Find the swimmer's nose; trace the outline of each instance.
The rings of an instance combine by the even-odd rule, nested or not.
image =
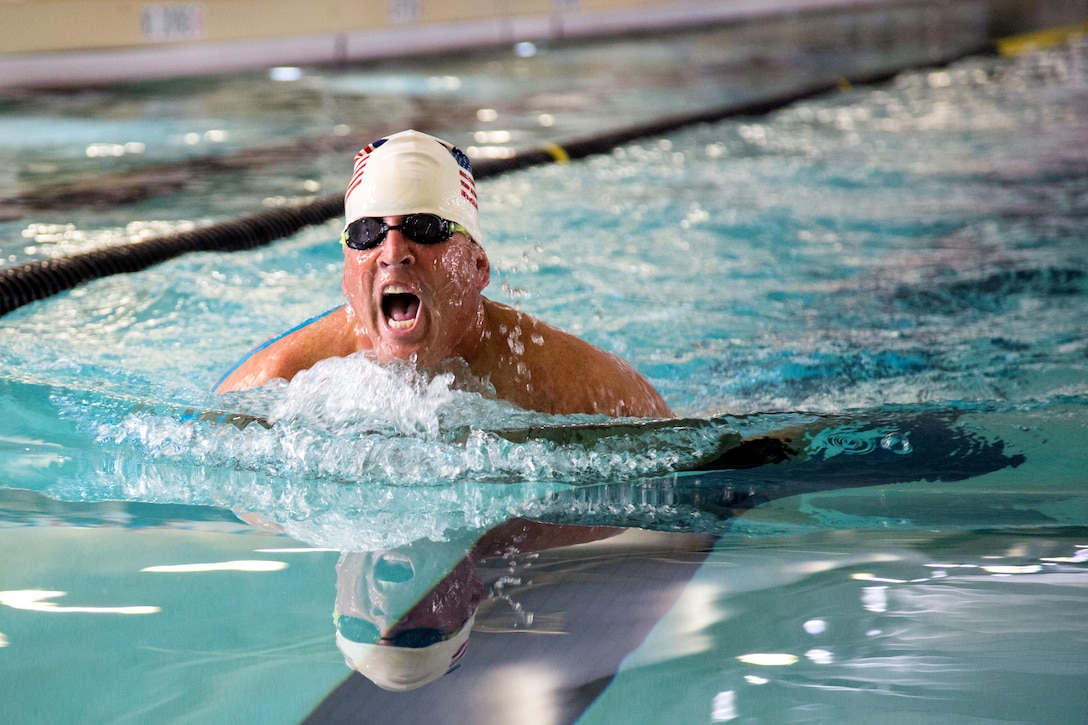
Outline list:
[[[389,230],[381,245],[380,262],[385,266],[394,266],[413,263],[415,259],[412,245],[400,230]]]

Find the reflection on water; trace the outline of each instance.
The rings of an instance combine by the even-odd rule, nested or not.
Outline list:
[[[445,650],[440,663],[422,657],[354,663],[362,673],[386,690],[421,687],[411,700],[392,699],[362,679],[348,679],[313,713],[312,722],[334,721],[352,708],[388,706],[400,711],[382,719],[402,723],[439,707],[453,720],[505,723],[514,715],[526,722],[649,722],[748,719],[779,721],[801,711],[818,720],[952,716],[1037,721],[1039,702],[1029,702],[1039,686],[1056,696],[1047,715],[1070,716],[1086,704],[1080,683],[1088,672],[1080,621],[1088,583],[1081,553],[1088,544],[1084,528],[964,534],[841,532],[757,542],[607,528],[551,527],[517,521],[488,532],[466,553],[465,541],[445,547],[428,544],[340,558],[337,606],[353,597],[386,603],[382,588],[415,603],[377,648],[395,649],[395,635],[448,614],[448,625],[436,628],[458,643],[451,672]],[[469,643],[458,628],[466,615],[475,627]],[[425,579],[404,576],[449,560]],[[1009,621],[1035,623],[1009,630]],[[482,604],[465,609],[484,590]],[[578,639],[593,630],[592,645]]]
[[[1048,721],[1072,721],[1085,704],[1081,683],[1088,672],[1082,614],[1088,601],[1088,528],[1052,526],[963,531],[849,530],[755,537],[658,532],[614,526],[559,525],[516,519],[483,528],[454,530],[444,543],[427,538],[396,547],[323,554],[243,526],[225,512],[131,503],[66,504],[6,488],[2,499],[5,557],[14,556],[12,532],[35,537],[36,580],[58,588],[34,592],[19,568],[0,573],[0,609],[12,612],[0,627],[7,651],[21,657],[70,629],[68,616],[116,617],[99,628],[116,640],[110,651],[138,653],[139,668],[128,671],[133,683],[157,683],[162,667],[192,667],[215,651],[216,677],[239,684],[247,671],[229,663],[239,656],[292,675],[319,662],[325,685],[315,685],[311,723],[349,721],[361,711],[381,709],[384,722],[415,722],[433,712],[471,722],[568,722],[781,720],[803,711],[823,720],[969,717],[1033,721],[1045,709]],[[268,593],[261,626],[220,605],[233,592]],[[87,563],[77,578],[57,562],[107,555],[109,565]],[[281,651],[304,634],[309,665]],[[193,640],[164,647],[154,631],[173,640],[181,630]],[[216,643],[200,644],[214,624]]]
[[[338,568],[337,604],[341,622],[345,607],[378,626],[369,635],[384,634],[380,644],[356,645],[340,630],[337,640],[352,666],[367,677],[350,678],[311,715],[315,723],[334,719],[363,706],[383,708],[388,697],[393,720],[408,722],[433,709],[437,700],[450,699],[445,711],[449,719],[488,722],[570,722],[592,700],[621,662],[672,603],[705,556],[713,540],[707,536],[663,534],[617,528],[542,524],[526,520],[512,520],[479,534],[479,539],[440,545],[425,541],[392,550],[342,555]],[[415,687],[411,701],[390,693]],[[637,581],[638,586],[617,599],[613,596]],[[354,635],[370,630],[352,621]],[[398,611],[410,608],[398,618],[389,609],[394,601]],[[462,631],[466,620],[473,625],[470,638]]]
[[[1044,720],[1063,721],[1084,712],[1085,636],[1077,621],[1085,601],[1086,572],[1082,566],[1061,566],[1047,559],[1084,545],[1084,528],[1019,533],[907,535],[844,532],[765,544],[721,540],[693,581],[713,591],[706,601],[720,616],[698,632],[704,641],[677,659],[673,640],[684,636],[689,616],[679,603],[630,658],[583,722],[606,722],[618,712],[636,712],[647,721],[702,719],[725,702],[735,718],[779,722],[803,716],[816,721],[935,721],[945,718],[986,721],[1039,721],[1041,708],[1048,712]],[[681,704],[651,695],[674,687],[701,693]],[[1017,574],[987,572],[987,565],[1023,567]],[[767,567],[769,555],[778,563]]]
[[[545,525],[520,518],[506,522],[481,534],[475,541],[461,532],[454,542],[439,543],[424,539],[396,549],[368,552],[344,552],[337,566],[336,639],[348,665],[384,689],[398,691],[418,688],[456,669],[465,655],[484,594],[484,585],[474,569],[481,559],[500,556],[511,562],[511,575],[491,585],[490,604],[499,598],[513,607],[511,627],[519,630],[562,635],[562,630],[540,628],[544,624],[512,600],[507,588],[522,584],[513,561],[544,549],[558,548],[610,538],[621,532],[613,528]],[[487,615],[492,632],[501,616],[489,606]]]

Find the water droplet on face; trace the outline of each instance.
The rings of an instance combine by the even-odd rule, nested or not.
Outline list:
[[[510,299],[522,299],[528,297],[528,290],[520,287],[514,287],[507,282],[503,282],[501,288],[505,296]]]

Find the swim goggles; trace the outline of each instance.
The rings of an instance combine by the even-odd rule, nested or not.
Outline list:
[[[335,625],[341,634],[350,641],[365,644],[377,644],[381,642],[399,647],[414,649],[427,647],[450,639],[455,636],[457,632],[447,634],[436,628],[415,628],[401,631],[389,636],[383,636],[374,624],[364,619],[336,613],[334,617]]]
[[[458,232],[467,233],[466,227],[433,214],[418,213],[405,215],[400,225],[392,226],[379,217],[363,217],[347,224],[340,241],[351,249],[362,251],[375,249],[383,242],[389,231],[397,230],[410,240],[418,244],[431,245],[442,243]]]

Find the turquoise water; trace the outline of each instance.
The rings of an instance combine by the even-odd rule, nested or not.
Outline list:
[[[482,218],[493,269],[490,294],[627,358],[651,379],[678,413],[713,424],[620,436],[585,445],[509,441],[492,430],[600,421],[530,415],[450,384],[352,359],[333,361],[287,385],[217,398],[206,391],[248,347],[339,302],[337,221],[250,253],[191,255],[134,275],[103,279],[0,319],[0,486],[0,671],[8,713],[29,721],[347,722],[362,710],[383,721],[573,722],[1078,722],[1088,710],[1088,584],[1086,228],[1088,109],[1083,43],[1013,59],[977,58],[796,104],[768,116],[693,128],[577,163],[524,171],[480,183]],[[428,596],[466,556],[484,590],[470,646],[460,669],[410,694],[381,692],[343,666],[329,614],[365,582],[384,591],[396,616]],[[673,473],[699,462],[721,435],[798,428],[805,457],[741,470]],[[271,429],[198,419],[185,411],[228,410],[273,418]]]

